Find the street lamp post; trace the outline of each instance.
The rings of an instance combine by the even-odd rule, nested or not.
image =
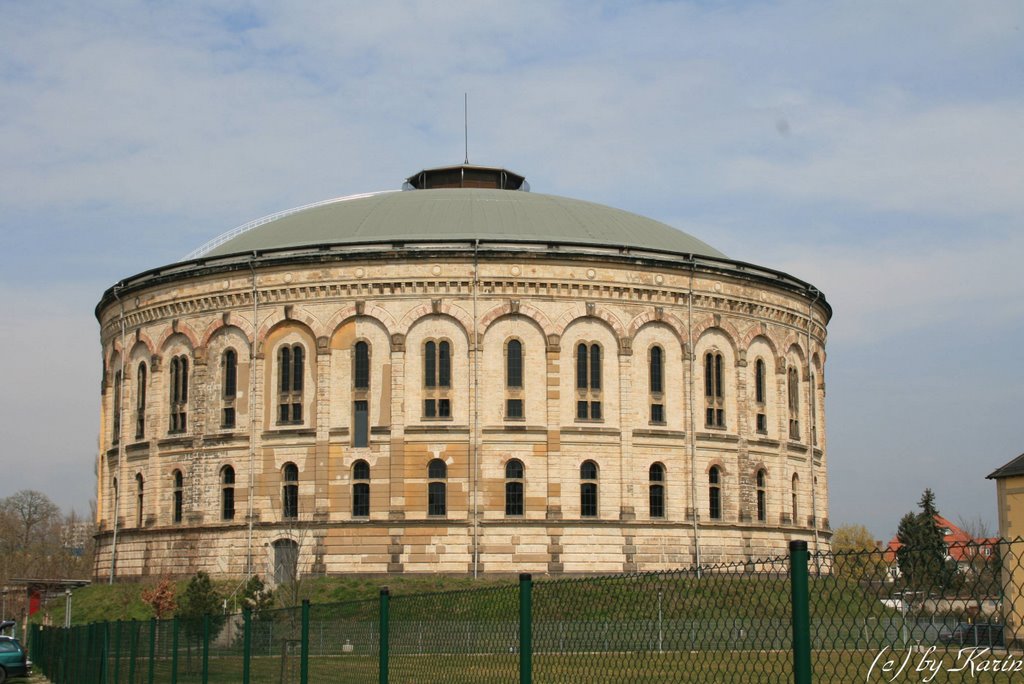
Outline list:
[[[71,588],[67,588],[65,592],[66,603],[65,606],[65,628],[70,628],[71,624],[72,595]]]

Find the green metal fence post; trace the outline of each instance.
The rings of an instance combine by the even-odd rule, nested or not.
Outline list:
[[[154,684],[155,668],[155,655],[156,645],[157,621],[154,617],[150,622],[149,656],[148,659],[148,669],[147,680],[148,684]]]
[[[308,684],[309,648],[309,635],[310,605],[309,600],[305,599],[302,603],[301,612],[301,634],[300,667],[300,684]]]
[[[178,662],[179,630],[179,622],[176,616],[172,621],[172,642],[171,665],[171,684],[177,684]]]
[[[250,665],[252,646],[252,636],[251,632],[252,626],[251,615],[251,611],[247,606],[243,610],[243,659],[242,684],[250,684]]]
[[[795,684],[810,684],[811,676],[808,562],[809,557],[807,542],[796,540],[790,542],[790,573],[791,585],[794,680]]]
[[[131,621],[131,630],[129,638],[129,659],[128,680],[129,684],[136,684],[135,680],[136,668],[136,661],[138,654],[139,621]]]
[[[531,684],[532,680],[532,576],[528,573],[522,573],[519,577],[520,582],[519,603],[519,680],[520,684]]]
[[[378,641],[379,661],[378,665],[379,671],[379,684],[388,684],[389,630],[389,591],[387,587],[380,589],[379,620],[379,632]]]
[[[109,670],[110,626],[110,622],[104,622],[100,627],[98,635],[101,641],[102,645],[100,656],[99,671],[98,681],[107,684]]]
[[[210,615],[203,615],[203,639],[202,662],[202,684],[208,684],[209,676],[209,656],[210,634]]]
[[[119,684],[120,674],[121,641],[122,623],[120,619],[115,622],[114,653],[113,661],[114,679],[113,678],[114,684]]]

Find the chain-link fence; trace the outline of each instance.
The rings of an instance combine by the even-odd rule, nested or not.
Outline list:
[[[1024,681],[1024,539],[1011,542],[995,540],[942,548],[813,554],[796,541],[786,557],[668,572],[533,581],[527,574],[505,586],[438,593],[392,596],[384,589],[379,599],[209,617],[192,623],[180,620],[103,623],[67,628],[33,627],[30,649],[37,668],[58,684],[130,684],[172,682],[265,684],[348,682],[432,683],[547,682],[905,682]]]

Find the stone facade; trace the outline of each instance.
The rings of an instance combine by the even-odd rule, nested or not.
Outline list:
[[[788,276],[754,267],[603,249],[512,250],[464,244],[436,248],[398,245],[376,251],[215,259],[136,278],[109,292],[97,309],[103,346],[102,429],[98,465],[98,576],[134,577],[154,574],[281,575],[282,546],[293,548],[299,573],[599,573],[654,570],[782,555],[791,539],[805,539],[824,551],[829,540],[824,398],[825,329],[831,311],[814,289]],[[445,342],[450,350],[450,387],[428,387],[427,345]],[[506,514],[506,466],[512,458],[522,463],[522,514]],[[282,348],[301,349],[301,389],[282,393]],[[522,387],[505,387],[509,339],[522,344]],[[598,367],[599,386],[579,389],[579,345],[600,350],[583,375]],[[582,504],[581,464],[596,463],[596,516]],[[354,348],[362,341],[368,349],[369,387],[356,387]],[[720,364],[721,398],[707,398],[708,357]],[[187,396],[174,396],[174,359],[186,359]],[[444,515],[429,515],[431,481],[445,487]],[[651,393],[651,349],[661,354],[662,391]],[[357,400],[367,409],[367,444],[357,447]],[[225,396],[226,351],[235,353],[235,393]],[[450,417],[424,416],[430,400],[447,400]],[[368,515],[357,515],[356,487],[369,485]],[[579,401],[599,402],[600,417],[578,418]],[[428,477],[428,464],[437,458],[446,465],[445,478]],[[522,416],[508,416],[508,398],[521,400]],[[356,479],[359,461],[369,466],[369,480]],[[172,413],[182,414],[184,430],[173,430]],[[650,480],[654,464],[662,466],[663,482]],[[653,501],[652,486],[662,486],[663,505]],[[297,468],[297,483],[287,481],[290,464]]]

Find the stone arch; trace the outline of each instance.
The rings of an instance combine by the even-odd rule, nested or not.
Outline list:
[[[317,337],[312,326],[307,321],[295,318],[282,318],[271,325],[267,325],[261,329],[258,339],[257,355],[264,353],[264,344],[269,337],[282,328],[291,326],[298,330],[303,336],[308,336],[311,347],[307,352],[311,357],[315,357],[317,350]]]
[[[566,311],[555,321],[553,333],[561,337],[569,326],[578,319],[587,318],[594,318],[602,321],[607,324],[619,344],[626,339],[630,339],[621,321],[615,316],[605,309],[592,303],[586,302],[578,302]]]
[[[712,331],[718,331],[727,340],[731,347],[737,364],[741,358],[739,351],[738,341],[741,337],[738,330],[732,322],[710,314],[706,314],[696,318],[693,327],[693,337],[695,346],[703,336]]]
[[[686,327],[684,322],[674,314],[670,312],[646,311],[633,318],[626,327],[626,336],[631,340],[635,338],[640,329],[649,324],[654,323],[659,323],[664,325],[670,329],[675,335],[680,343],[681,348],[685,350],[687,348],[685,334]]]
[[[251,339],[241,327],[230,325],[222,325],[208,331],[208,336],[203,340],[204,344],[204,349],[207,349],[216,338],[228,334],[232,331],[237,331],[246,342],[246,348],[251,354]]]
[[[740,355],[736,343],[736,338],[731,335],[729,331],[719,326],[708,326],[695,335],[694,344],[695,349],[700,346],[702,338],[714,335],[718,338],[724,339],[729,346],[735,363],[739,363]]]
[[[407,335],[409,330],[422,319],[432,315],[444,315],[455,320],[460,326],[468,338],[473,328],[473,319],[465,310],[443,299],[439,299],[425,302],[406,313],[398,324],[397,328],[391,331]]]
[[[240,331],[245,338],[251,341],[253,327],[248,320],[240,317],[228,314],[228,316],[216,320],[207,327],[202,336],[201,340],[201,344],[203,348],[207,347],[214,336],[220,332],[228,328],[234,328]]]
[[[408,326],[402,325],[408,340],[409,332],[432,316],[436,316],[453,321],[458,329],[464,334],[466,341],[470,340],[470,328],[465,327],[465,321],[445,313],[433,313],[428,305],[425,314],[417,317],[409,322]],[[424,307],[417,307],[417,311]],[[401,323],[405,324],[405,318]]]
[[[536,324],[546,339],[553,329],[552,321],[542,310],[525,301],[520,301],[514,306],[510,300],[493,307],[485,313],[480,319],[478,328],[480,333],[485,333],[494,322],[503,317],[518,315],[530,320]]]
[[[325,335],[332,340],[339,328],[352,319],[360,316],[373,319],[383,327],[389,337],[398,327],[398,323],[394,317],[388,310],[373,304],[366,304],[361,311],[354,305],[345,306],[334,314],[324,325]]]
[[[773,358],[773,362],[779,355],[779,350],[774,340],[772,340],[769,336],[761,334],[752,335],[743,345],[742,347],[745,353],[757,342],[763,342],[769,349]]]
[[[166,329],[161,336],[156,346],[160,353],[165,352],[170,341],[175,335],[182,335],[187,339],[192,352],[200,348],[199,341],[199,337],[191,328],[188,324],[177,322]]]
[[[794,356],[798,359],[798,365],[801,381],[806,381],[808,377],[809,368],[807,364],[807,357],[804,349],[796,340],[791,337],[791,343],[785,347],[785,357],[787,361],[787,371],[789,366],[789,359]]]

